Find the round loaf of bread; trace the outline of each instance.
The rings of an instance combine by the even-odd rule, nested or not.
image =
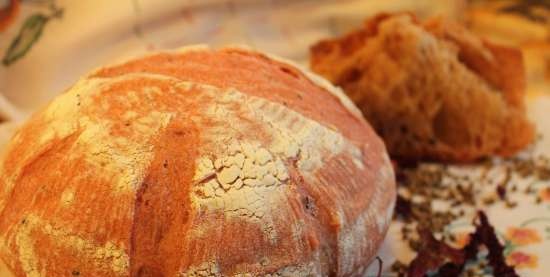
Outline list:
[[[395,196],[394,173],[383,143],[349,100],[324,80],[286,61],[243,48],[210,49],[206,47],[190,47],[178,51],[154,54],[98,70],[81,80],[35,115],[19,130],[8,145],[0,170],[0,259],[15,277],[109,276],[358,276],[362,274],[380,246],[391,220]]]

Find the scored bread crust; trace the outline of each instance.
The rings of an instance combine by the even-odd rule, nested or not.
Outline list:
[[[391,219],[395,197],[394,173],[382,141],[340,92],[288,63],[251,50],[236,48],[213,50],[202,46],[172,52],[158,53],[100,69],[80,81],[31,118],[16,134],[8,146],[0,171],[0,257],[14,276],[249,276],[361,276],[382,242]]]
[[[311,47],[311,68],[344,90],[361,110],[367,119],[383,138],[391,156],[401,160],[433,160],[467,162],[491,155],[511,156],[532,142],[535,130],[525,114],[524,99],[525,77],[521,52],[516,49],[500,46],[478,38],[459,25],[440,18],[434,18],[422,23],[409,13],[383,14],[366,21],[363,27],[339,38],[322,41]]]

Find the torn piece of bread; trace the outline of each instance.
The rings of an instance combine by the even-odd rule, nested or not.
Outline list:
[[[319,42],[311,48],[311,68],[344,89],[383,138],[392,157],[402,160],[418,160],[422,159],[463,162],[475,160],[490,155],[510,156],[523,148],[533,140],[535,130],[526,117],[523,98],[525,84],[523,63],[520,51],[483,41],[459,25],[437,18],[421,23],[411,14],[378,15],[368,20],[362,28],[339,38]]]

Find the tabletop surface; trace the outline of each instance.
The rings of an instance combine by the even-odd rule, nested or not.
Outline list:
[[[309,45],[321,38],[333,36],[360,24],[364,18],[381,10],[387,11],[406,9],[428,14],[441,13],[453,16],[453,10],[463,1],[419,1],[306,1],[237,1],[221,0],[172,2],[167,0],[97,1],[12,1],[2,0],[0,10],[8,10],[10,3],[18,2],[18,10],[8,19],[0,19],[0,53],[4,62],[0,67],[0,117],[5,121],[0,126],[0,150],[4,146],[18,123],[76,81],[78,77],[101,65],[150,51],[176,48],[187,44],[206,43],[211,45],[244,44],[306,64]],[[550,272],[550,181],[512,175],[515,190],[507,195],[514,204],[498,203],[488,205],[482,200],[495,191],[495,187],[506,173],[507,161],[497,161],[490,167],[478,165],[449,166],[445,169],[457,175],[471,176],[477,185],[476,205],[467,207],[464,216],[448,225],[444,232],[460,236],[472,230],[471,223],[476,209],[484,209],[505,243],[508,262],[516,265],[521,276],[546,277]],[[529,92],[528,113],[536,125],[541,138],[534,146],[522,153],[523,157],[550,156],[550,94],[543,85]],[[403,262],[409,262],[414,256],[407,243],[402,240],[402,223],[394,222],[379,254],[384,262],[385,276],[395,276],[388,268],[397,259]],[[379,264],[373,264],[370,271],[373,276]],[[17,49],[9,49],[19,36]]]

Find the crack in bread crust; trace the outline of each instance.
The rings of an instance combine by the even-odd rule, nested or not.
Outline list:
[[[213,63],[220,59],[241,60],[244,65],[272,70],[263,72],[274,83],[264,84],[233,80],[240,88],[215,84],[217,77],[207,81],[185,80],[185,76],[195,74],[193,70],[168,74],[146,71],[148,64],[133,64],[128,68],[108,68],[82,80],[29,121],[14,138],[0,169],[0,183],[9,185],[0,190],[0,258],[6,262],[15,276],[63,276],[74,271],[82,275],[121,276],[291,276],[295,275],[342,276],[355,272],[369,261],[384,237],[395,191],[392,169],[382,143],[365,122],[333,95],[290,66],[253,52],[242,50],[195,50]],[[308,111],[316,99],[335,113],[334,117],[325,115],[317,110]],[[284,102],[279,92],[304,102]],[[22,226],[21,222],[29,213],[33,215]],[[183,57],[175,54],[170,59],[179,60]],[[281,73],[281,65],[291,73]],[[261,89],[248,86],[262,84]]]

